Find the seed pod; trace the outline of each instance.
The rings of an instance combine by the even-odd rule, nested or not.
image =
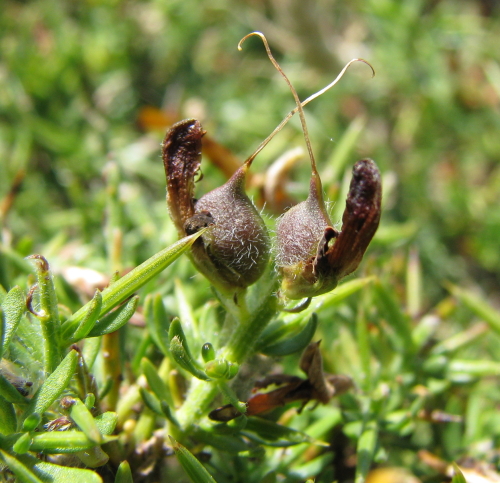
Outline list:
[[[197,202],[194,198],[194,179],[199,170],[201,158],[201,138],[205,134],[198,120],[189,119],[175,124],[168,132],[165,138],[162,151],[167,181],[167,203],[171,217],[181,237],[194,233],[204,227],[211,226],[192,246],[191,257],[197,268],[219,289],[226,292],[233,292],[245,289],[259,278],[265,269],[269,260],[269,236],[264,222],[245,192],[245,179],[251,160],[246,162],[225,184],[201,197]]]
[[[358,266],[379,224],[381,208],[381,185],[380,174],[376,165],[371,159],[364,159],[354,165],[352,178],[343,217],[342,232],[338,232],[333,228],[326,211],[321,192],[321,184],[314,170],[307,200],[292,208],[281,217],[277,226],[277,264],[282,275],[282,292],[287,298],[294,299],[316,296],[327,292],[336,287],[340,279],[353,272]]]
[[[269,59],[287,83],[296,103],[296,110],[299,115],[305,140],[310,158],[312,174],[308,198],[291,209],[281,217],[277,224],[277,264],[282,276],[282,293],[291,300],[319,295],[334,289],[341,278],[357,268],[368,245],[377,229],[380,216],[380,200],[381,196],[380,175],[374,162],[370,160],[360,161],[355,165],[346,208],[343,217],[343,230],[340,234],[333,228],[324,204],[321,183],[309,137],[303,106],[318,94],[313,95],[305,101],[301,102],[294,87],[273,56],[265,36],[259,32],[254,32],[241,39],[239,46],[250,36],[259,36],[263,42]],[[320,92],[320,94],[335,84],[335,81]],[[283,121],[270,137],[282,127]],[[338,78],[343,74],[349,62]],[[333,244],[329,243],[337,238]],[[267,140],[261,145],[265,146]]]

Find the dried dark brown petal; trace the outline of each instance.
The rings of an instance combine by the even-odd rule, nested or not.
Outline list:
[[[370,158],[358,162],[354,165],[352,178],[344,212],[342,230],[332,247],[325,255],[328,261],[328,272],[336,275],[339,279],[353,272],[358,266],[379,225],[381,210],[381,180],[379,171],[375,163]]]
[[[195,175],[199,170],[201,159],[202,138],[205,133],[198,120],[188,119],[177,123],[168,131],[162,145],[162,154],[167,181],[167,205],[172,219],[181,237],[186,235],[184,225],[187,220],[194,215],[194,183]]]

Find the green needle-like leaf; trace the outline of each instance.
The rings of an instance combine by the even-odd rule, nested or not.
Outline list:
[[[216,483],[212,476],[208,472],[199,460],[183,446],[175,441],[172,437],[170,437],[171,443],[178,459],[181,465],[193,483]]]
[[[199,379],[206,380],[210,379],[200,367],[199,363],[194,359],[190,350],[179,319],[174,319],[171,324],[169,329],[170,345],[170,352],[175,361],[184,369]]]
[[[98,318],[102,308],[102,297],[101,292],[97,290],[92,300],[87,305],[88,309],[85,315],[72,334],[72,330],[75,328],[75,324],[63,324],[62,337],[64,343],[69,345],[71,343],[77,342],[86,337],[93,328]]]
[[[110,310],[125,300],[141,287],[172,263],[184,253],[205,230],[203,229],[198,232],[190,236],[183,238],[169,247],[159,252],[112,284],[102,292],[102,304],[100,316],[104,315]],[[78,327],[81,321],[88,312],[89,302],[69,318],[64,325],[69,324]]]
[[[96,446],[96,443],[90,440],[82,431],[70,430],[68,431],[59,431],[36,434],[33,437],[32,442],[30,447],[30,451],[42,451],[49,454],[66,453],[76,453]],[[102,442],[107,443],[116,440],[118,436],[104,436]]]
[[[304,327],[299,333],[287,339],[276,342],[259,350],[261,352],[269,356],[283,356],[292,354],[304,350],[307,345],[309,344],[313,337],[317,327],[318,321],[316,314],[313,313]]]
[[[98,321],[89,333],[87,337],[96,337],[113,332],[117,330],[127,323],[134,313],[137,307],[139,299],[139,296],[134,296],[125,304]]]
[[[51,375],[47,379],[37,392],[30,402],[24,414],[24,420],[34,413],[42,415],[62,393],[67,387],[75,371],[78,358],[78,352],[72,349]]]
[[[25,299],[24,293],[20,287],[17,286],[12,288],[5,297],[2,303],[2,316],[3,322],[0,328],[4,328],[0,333],[0,359],[5,350],[8,349],[10,342],[16,330],[18,324],[23,314],[26,310]]]
[[[18,459],[4,451],[0,449],[0,458],[14,474],[18,479],[22,483],[43,483],[43,481],[36,476],[29,468]]]
[[[70,417],[86,436],[92,441],[96,443],[101,443],[103,438],[95,420],[89,410],[81,400],[77,398],[68,398],[63,399],[71,399],[71,405],[69,411]]]

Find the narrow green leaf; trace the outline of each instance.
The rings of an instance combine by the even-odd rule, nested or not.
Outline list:
[[[199,460],[183,446],[175,441],[172,437],[170,437],[171,443],[178,459],[181,465],[193,483],[216,483],[212,476],[208,472]]]
[[[272,421],[261,418],[253,417],[249,417],[245,428],[241,433],[249,438],[262,444],[279,447],[286,447],[302,443],[310,443],[324,445],[328,444],[319,442],[305,433],[279,424]]]
[[[86,337],[93,328],[98,318],[102,308],[102,296],[100,291],[97,290],[92,300],[87,305],[88,309],[85,315],[82,319],[79,324],[71,324],[65,323],[62,328],[62,339],[64,343],[68,345],[79,341]]]
[[[44,371],[49,374],[54,371],[61,361],[60,339],[61,337],[60,328],[60,323],[57,297],[51,271],[47,261],[42,255],[32,255],[26,258],[34,263],[40,299],[40,310],[36,316],[40,321],[42,333],[42,341],[44,353]]]
[[[166,401],[171,408],[175,406],[172,396],[168,387],[158,374],[158,371],[152,363],[147,358],[143,358],[141,362],[141,367],[144,374],[152,391],[157,397],[161,401]]]
[[[71,405],[69,410],[69,414],[71,418],[84,434],[92,441],[98,444],[102,442],[103,437],[94,418],[84,403],[78,398],[71,398]]]
[[[155,394],[150,393],[149,391],[142,387],[140,387],[139,390],[141,396],[147,408],[149,408],[151,411],[160,416],[164,416],[161,405],[160,401]]]
[[[137,307],[139,299],[139,296],[134,296],[124,305],[115,310],[109,314],[101,318],[87,335],[88,338],[102,336],[100,335],[108,334],[117,330],[127,323],[134,313]]]
[[[365,426],[361,435],[358,441],[357,452],[357,459],[355,483],[364,483],[372,464],[378,440],[378,430],[375,422],[368,422]]]
[[[102,292],[102,304],[100,316],[104,315],[116,306],[128,298],[141,287],[157,275],[184,253],[205,230],[205,228],[196,233],[182,239],[170,246],[159,252],[112,284]],[[74,324],[78,325],[85,316],[88,310],[89,302],[75,313],[66,323]]]
[[[287,339],[269,345],[261,349],[257,343],[256,347],[260,349],[258,350],[268,356],[283,356],[292,354],[296,352],[303,351],[312,339],[316,330],[318,322],[317,316],[313,313],[304,327],[299,333]]]
[[[83,347],[82,354],[84,360],[86,364],[88,371],[91,371],[93,367],[101,346],[101,338],[97,337],[93,338],[85,339],[85,343]]]
[[[97,446],[75,453],[75,455],[86,467],[95,468],[105,465],[109,461],[109,457],[103,450],[100,446]]]
[[[119,465],[115,478],[114,483],[134,483],[133,480],[132,474],[129,463],[125,460]]]
[[[322,308],[328,308],[337,305],[348,297],[357,292],[370,283],[375,282],[375,277],[368,277],[355,279],[341,284],[331,292],[317,298],[316,301],[319,302]],[[313,306],[307,310],[314,311],[318,304],[310,304]]]
[[[300,465],[294,466],[293,470],[293,474],[295,478],[300,478],[301,482],[312,475],[316,475],[321,473],[327,466],[331,466],[332,464],[333,455],[332,452],[328,452],[315,458]],[[313,479],[305,481],[305,483],[314,483]]]
[[[74,468],[63,466],[41,461],[29,454],[19,455],[18,460],[20,461],[28,468],[44,483],[102,483],[101,477],[93,471],[86,469]]]
[[[11,403],[20,404],[27,404],[28,400],[22,396],[16,388],[6,379],[4,375],[0,373],[0,397],[2,397],[7,401]]]
[[[451,361],[450,361],[447,367],[447,371],[448,377],[454,378],[464,376],[479,377],[500,376],[500,362],[485,360],[460,360],[456,359]]]
[[[43,414],[62,393],[68,386],[75,371],[78,358],[78,352],[72,349],[51,375],[47,379],[39,389],[30,402],[24,414],[24,419],[34,413]]]
[[[196,439],[213,447],[221,451],[232,454],[237,454],[244,451],[248,451],[249,447],[241,437],[225,434],[217,434],[212,431],[206,431],[198,427],[194,432],[193,435]]]
[[[74,430],[69,430],[67,431],[61,431],[38,433],[33,435],[30,451],[42,451],[45,453],[53,454],[58,453],[74,453],[86,450],[97,445],[95,442],[90,440],[83,432]],[[103,444],[116,440],[118,436],[104,436],[102,440]]]
[[[154,296],[148,295],[145,302],[145,306],[144,310],[147,326],[150,332],[152,339],[164,355],[169,355],[169,347],[170,341],[168,334],[170,322],[167,314],[160,294],[155,294]]]
[[[199,363],[193,358],[188,346],[187,341],[181,326],[179,319],[175,318],[172,322],[169,329],[170,345],[170,352],[177,363],[181,367],[199,379],[205,380],[209,380],[209,378],[201,368]]]
[[[218,381],[217,386],[220,390],[228,402],[237,410],[242,414],[245,414],[247,407],[245,402],[240,401],[236,394],[230,386],[224,381]]]
[[[40,414],[35,412],[31,414],[24,420],[23,425],[23,430],[26,431],[33,431],[38,427],[41,422],[42,419]]]
[[[389,289],[380,283],[374,284],[375,300],[376,303],[388,324],[394,331],[395,336],[398,338],[394,340],[396,349],[409,356],[414,353],[414,346],[411,331],[411,322],[408,316],[404,314],[397,301]]]
[[[191,304],[190,304],[183,285],[179,279],[175,279],[175,296],[177,304],[178,315],[181,322],[186,337],[190,345],[193,345],[198,339],[198,324],[195,318]]]
[[[14,474],[18,479],[22,483],[43,483],[43,481],[36,476],[28,467],[15,457],[0,449],[0,458]]]
[[[2,303],[3,321],[3,330],[0,334],[0,359],[5,350],[8,349],[10,342],[16,330],[18,324],[23,314],[26,310],[26,302],[24,294],[20,287],[17,286],[12,288],[5,297]]]
[[[447,287],[453,295],[457,298],[478,317],[486,322],[492,329],[498,333],[500,333],[500,312],[495,309],[485,300],[471,291],[460,288],[451,284]]]
[[[180,425],[172,410],[165,401],[161,401],[161,407],[163,414],[174,426],[179,427],[180,427]]]
[[[13,404],[0,396],[0,433],[4,435],[8,435],[14,433],[16,430],[17,422],[15,410]]]
[[[116,427],[118,420],[118,416],[116,412],[108,411],[100,415],[96,416],[95,422],[98,428],[102,435],[111,435],[114,431]]]

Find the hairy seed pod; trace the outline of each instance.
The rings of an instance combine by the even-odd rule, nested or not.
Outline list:
[[[194,197],[194,179],[199,170],[201,159],[201,140],[204,133],[198,120],[189,119],[175,124],[166,134],[162,151],[167,181],[167,203],[171,217],[181,237],[195,233],[204,227],[211,226],[192,246],[191,257],[197,268],[219,289],[226,292],[234,292],[244,289],[253,283],[262,275],[269,261],[270,243],[268,232],[264,222],[245,192],[245,180],[250,162],[246,163],[222,186],[206,194],[196,201]]]
[[[342,232],[335,231],[327,214],[321,192],[321,185],[318,174],[313,170],[309,195],[306,200],[293,207],[278,220],[277,229],[277,264],[282,276],[282,294],[291,299],[297,299],[319,295],[330,291],[337,286],[340,279],[353,272],[358,266],[379,224],[381,208],[381,182],[379,170],[373,160],[365,159],[356,163],[353,168],[353,173],[342,221]]]

